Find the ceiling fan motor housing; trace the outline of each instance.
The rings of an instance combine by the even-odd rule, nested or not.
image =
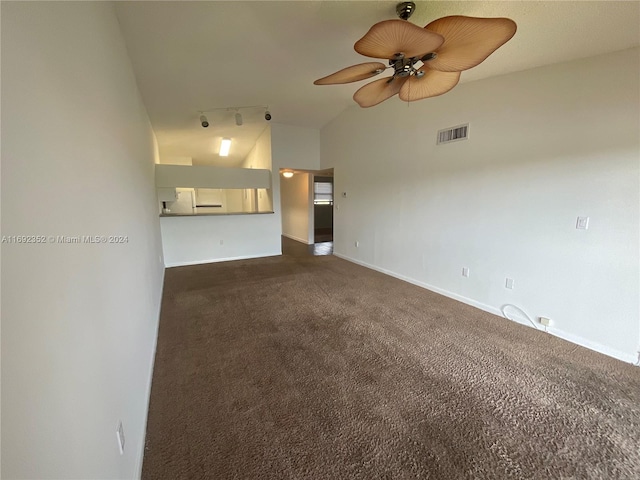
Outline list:
[[[394,77],[401,77],[401,78],[409,76],[414,70],[413,65],[415,63],[415,59],[403,58],[392,62],[394,70]]]

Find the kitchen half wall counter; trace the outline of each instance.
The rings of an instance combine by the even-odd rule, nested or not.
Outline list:
[[[160,221],[165,266],[170,267],[277,255],[281,255],[281,217],[275,212],[215,213],[206,214],[174,213],[161,214]]]

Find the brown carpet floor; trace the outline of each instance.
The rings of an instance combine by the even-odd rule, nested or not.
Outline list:
[[[149,414],[143,479],[361,479],[640,478],[640,369],[332,256],[306,257],[287,256],[167,269]]]

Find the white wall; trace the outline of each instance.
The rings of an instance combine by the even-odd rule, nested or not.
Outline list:
[[[272,167],[272,196],[273,214],[184,217],[166,217],[161,219],[162,237],[166,266],[174,266],[276,255],[281,254],[281,237],[282,229],[280,203],[280,168],[319,169],[320,135],[319,130],[275,124],[270,124],[269,133],[260,137],[256,146],[260,152],[259,157],[266,158],[270,154],[270,163]],[[242,166],[257,168],[251,159]],[[243,208],[248,209],[245,201]]]
[[[312,203],[310,195],[311,187],[312,175],[308,173],[296,173],[292,178],[281,178],[281,205],[282,227],[282,234],[292,239],[309,244],[313,244],[314,242],[310,225],[313,221],[312,215],[313,215]]]
[[[241,212],[243,208],[243,201],[244,189],[226,189],[225,192],[226,207],[227,211],[232,212]]]
[[[316,129],[278,124],[273,124],[271,130],[273,152],[274,172],[276,168],[291,168],[311,170],[318,170],[320,163],[320,131]]]
[[[281,217],[282,213],[279,207],[282,205],[281,198],[281,182],[288,181],[279,174],[280,169],[320,170],[320,130],[310,128],[275,124],[272,127],[273,173],[273,185],[274,205],[279,206],[275,211],[277,218],[279,230],[278,236],[283,231],[284,222]],[[313,208],[310,204],[308,231],[309,242],[313,243]]]
[[[111,3],[77,2],[2,2],[2,139],[2,235],[123,235],[129,240],[122,244],[2,244],[2,479],[134,478],[139,476],[163,276],[160,235],[154,181],[155,142]],[[126,440],[124,456],[119,455],[115,431],[120,418],[124,425]]]
[[[158,188],[186,187],[193,188],[255,188],[268,187],[270,183],[270,173],[268,168],[252,170],[244,168],[235,168],[206,165],[189,166],[185,165],[173,165],[157,164],[155,172],[155,181]]]
[[[164,258],[167,267],[249,258],[262,257],[277,255],[281,254],[279,231],[277,237],[273,231],[273,222],[274,214],[242,214],[238,215],[230,215],[190,217],[161,217],[162,240],[165,247]]]
[[[265,129],[256,141],[256,144],[247,156],[243,163],[243,168],[254,169],[263,169],[272,170],[271,131],[269,124]],[[273,211],[272,194],[272,189],[260,188],[254,193],[257,197],[257,210],[261,212],[269,211]]]
[[[636,360],[640,340],[639,299],[639,130],[639,49],[635,49],[531,70],[460,85],[446,95],[406,105],[395,98],[371,109],[350,108],[321,130],[322,168],[335,167],[336,204],[335,217],[335,253],[498,313],[503,304],[516,304],[532,317],[547,316],[556,322],[551,332],[630,362]],[[470,140],[435,146],[436,131],[470,121]],[[575,230],[576,216],[590,216],[589,230]],[[515,278],[515,290],[504,289],[506,276]],[[470,267],[471,277],[461,277],[462,267]]]
[[[316,129],[278,124],[273,124],[271,130],[272,142],[273,174],[273,204],[278,207],[275,209],[278,225],[278,237],[282,233],[281,202],[281,182],[287,181],[279,173],[281,169],[320,170],[320,131]],[[313,206],[310,205],[308,236],[310,243],[313,243]]]

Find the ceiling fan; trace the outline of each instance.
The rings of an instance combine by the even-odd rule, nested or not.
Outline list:
[[[444,94],[456,86],[460,78],[460,72],[477,66],[496,50],[514,36],[517,26],[513,20],[506,18],[482,18],[462,16],[447,16],[434,21],[422,28],[407,21],[415,9],[415,2],[400,2],[396,7],[396,12],[400,19],[387,20],[376,23],[354,46],[355,51],[367,57],[388,59],[388,66],[380,62],[367,62],[351,66],[315,81],[315,85],[343,84],[364,80],[380,74],[388,68],[394,69],[392,76],[376,80],[361,87],[352,97],[362,107],[372,107],[397,94],[401,100],[409,102]]]

